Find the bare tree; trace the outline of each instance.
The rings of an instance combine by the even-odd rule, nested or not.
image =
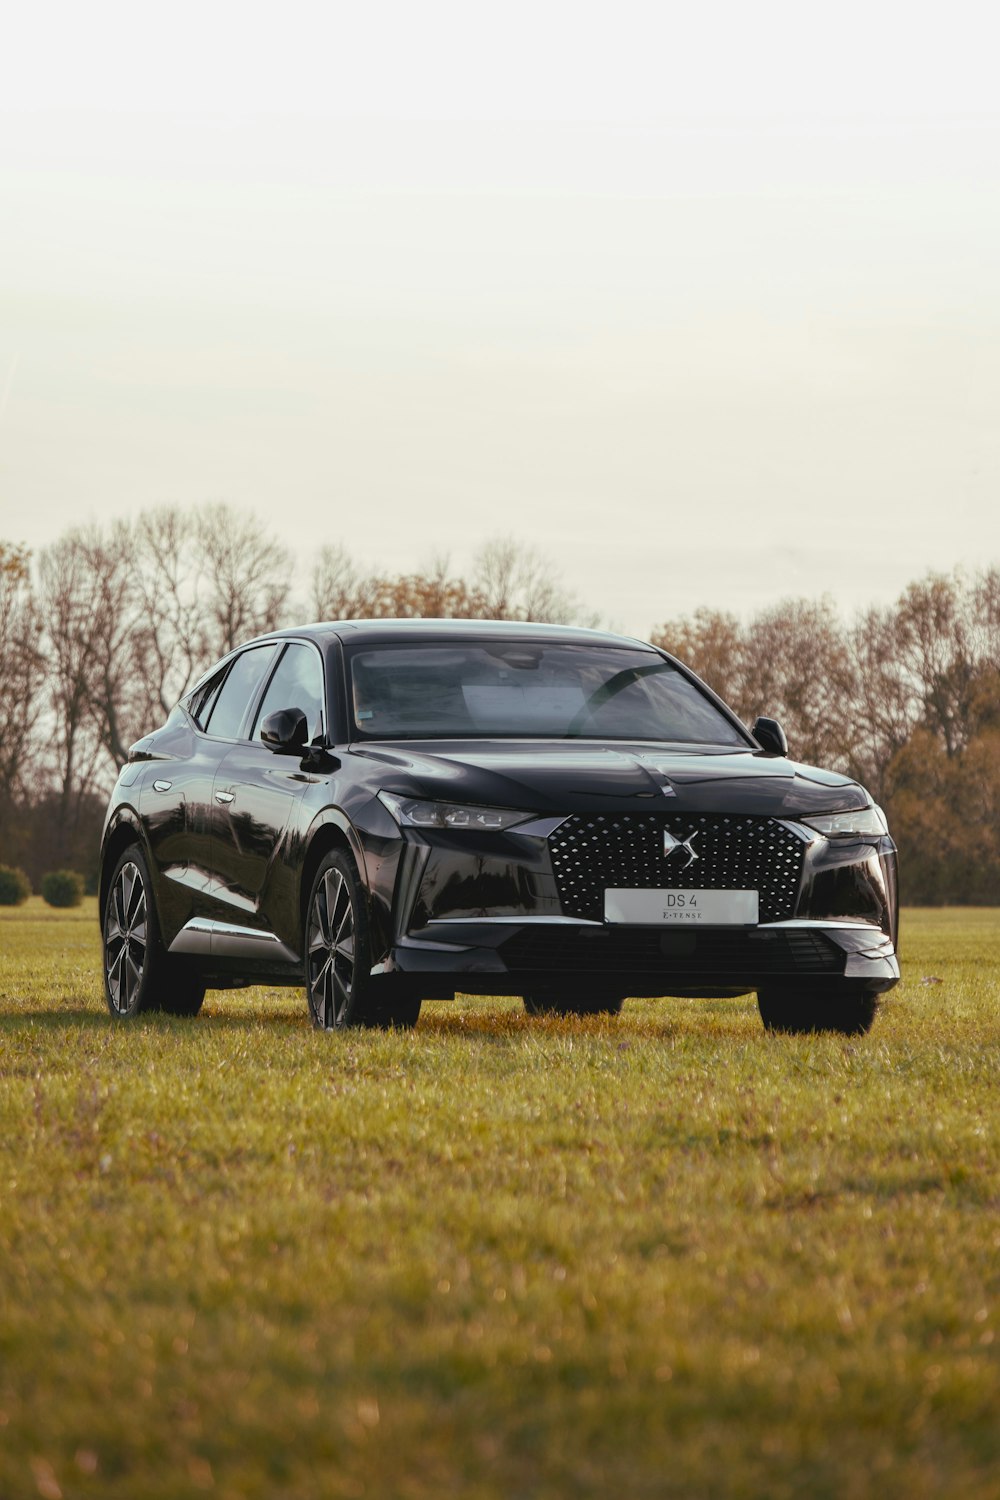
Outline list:
[[[508,536],[494,538],[486,543],[477,554],[471,580],[472,588],[482,595],[484,614],[487,618],[549,622],[567,622],[579,616],[579,605],[563,588],[550,563],[534,550]]]
[[[23,548],[0,542],[0,847],[9,847],[8,827],[15,800],[24,795],[35,732],[41,710],[45,663],[40,644],[41,623],[31,584],[28,552]]]
[[[362,574],[346,549],[341,544],[327,544],[320,548],[311,573],[310,607],[314,618],[318,620],[368,618],[377,616],[386,581],[375,574]]]
[[[48,660],[48,745],[58,792],[60,822],[72,843],[81,797],[95,779],[102,761],[103,737],[94,724],[93,664],[95,651],[95,621],[102,606],[99,583],[90,566],[89,547],[84,533],[70,532],[40,554],[39,563],[39,604],[45,624],[45,647]]]
[[[977,653],[980,660],[994,670],[1000,673],[1000,567],[995,566],[980,572],[974,583],[972,593],[972,607],[976,633]]]
[[[278,627],[290,596],[292,564],[290,553],[252,515],[237,513],[224,504],[213,504],[198,513],[196,521],[198,543],[202,555],[207,586],[205,601],[207,657],[221,656],[249,638]]]
[[[311,576],[311,604],[317,618],[475,618],[565,620],[577,613],[576,603],[562,591],[545,559],[511,539],[497,539],[486,544],[477,557],[472,578],[468,581],[451,575],[448,556],[439,554],[427,567],[409,574],[392,575],[361,571],[343,545],[326,545],[320,550]]]
[[[919,702],[923,724],[940,737],[949,756],[959,753],[967,741],[970,703],[980,664],[976,658],[973,591],[967,587],[960,572],[948,576],[932,573],[907,587],[896,606],[897,634],[896,657]]]
[[[202,571],[198,529],[192,513],[169,506],[142,513],[136,520],[133,535],[135,589],[140,606],[133,633],[133,653],[138,676],[143,688],[143,708],[148,723],[169,711],[207,663],[207,634],[203,617],[206,587]]]
[[[148,727],[146,682],[138,669],[142,664],[135,651],[138,632],[146,624],[137,587],[133,532],[128,522],[115,522],[104,532],[92,527],[71,537],[81,552],[87,588],[93,599],[91,615],[86,628],[89,632],[88,695],[93,728],[110,763],[117,768],[126,762],[129,745]]]

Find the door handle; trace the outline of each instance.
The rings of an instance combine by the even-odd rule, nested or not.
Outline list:
[[[153,782],[153,788],[156,792],[161,793],[165,792],[171,789],[172,785],[172,781],[159,779]]]
[[[234,800],[234,793],[223,791],[216,791],[214,795],[216,800],[223,805],[231,804]]]

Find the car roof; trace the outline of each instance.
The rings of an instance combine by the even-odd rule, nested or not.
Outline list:
[[[649,643],[616,633],[575,626],[508,620],[403,618],[399,619],[359,619],[319,622],[269,633],[268,639],[308,635],[318,639],[336,636],[346,644],[382,644],[422,641],[526,640],[567,644],[625,646],[650,650]]]

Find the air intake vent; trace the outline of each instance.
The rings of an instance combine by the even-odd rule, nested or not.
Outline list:
[[[512,971],[550,972],[581,978],[603,975],[655,974],[717,984],[740,982],[753,989],[764,977],[844,974],[845,954],[821,933],[795,929],[728,931],[722,928],[708,931],[638,928],[609,928],[527,925],[499,948],[502,958]]]

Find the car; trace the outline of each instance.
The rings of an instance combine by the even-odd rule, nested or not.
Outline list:
[[[871,1026],[880,996],[897,982],[897,854],[882,812],[862,786],[845,775],[793,762],[779,723],[759,717],[751,730],[681,661],[640,640],[600,631],[516,622],[410,619],[330,622],[276,631],[235,649],[203,675],[159,728],[133,745],[111,796],[102,839],[100,893],[106,1001],[112,1016],[123,1021],[153,1010],[194,1017],[208,988],[302,984],[316,1028],[413,1026],[425,999],[520,994],[530,1015],[618,1013],[626,996],[736,997],[755,992],[768,1031],[863,1033]]]

